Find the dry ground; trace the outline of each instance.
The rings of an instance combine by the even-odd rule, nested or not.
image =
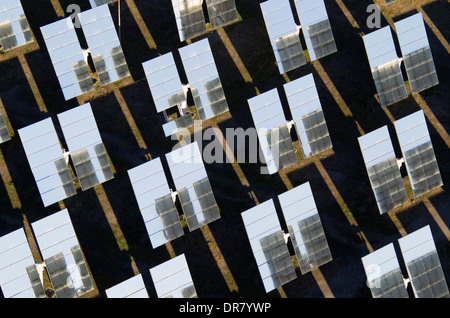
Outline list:
[[[313,72],[333,143],[333,150],[307,160],[300,159],[298,164],[275,175],[265,176],[259,174],[259,164],[207,164],[206,168],[221,212],[221,219],[199,230],[191,232],[165,246],[152,249],[126,171],[152,158],[163,156],[173,148],[174,141],[164,137],[161,127],[162,118],[156,113],[142,67],[143,62],[170,51],[174,52],[186,44],[179,41],[170,1],[152,0],[121,0],[121,42],[133,77],[67,102],[63,98],[39,28],[66,15],[65,10],[72,0],[21,0],[36,40],[33,44],[0,55],[0,108],[7,117],[13,138],[0,146],[0,236],[25,226],[35,258],[40,257],[30,226],[33,222],[67,207],[97,289],[87,297],[104,297],[106,289],[138,273],[142,273],[150,296],[157,297],[148,269],[178,255],[185,253],[199,297],[371,298],[360,258],[392,241],[396,247],[403,273],[406,277],[397,242],[398,238],[430,224],[447,282],[450,278],[450,234],[449,160],[449,135],[450,117],[447,109],[450,98],[449,21],[450,3],[446,0],[400,0],[388,6],[381,5],[382,0],[375,1],[382,9],[382,27],[417,12],[423,13],[440,84],[422,93],[413,95],[383,111],[378,104],[361,36],[372,31],[366,27],[366,9],[372,0],[325,0],[338,49],[337,53],[304,66],[283,76],[278,73],[260,10],[258,0],[235,0],[242,21],[202,36],[209,39],[231,112],[203,124],[218,127],[225,136],[226,128],[253,127],[246,99],[276,87],[281,91],[285,82]],[[47,208],[43,206],[17,132],[21,128],[50,116],[56,119],[57,114],[87,101],[91,103],[101,135],[115,169],[115,179],[88,191]],[[310,182],[333,257],[331,262],[306,275],[297,270],[298,278],[266,295],[257,270],[240,213],[306,181]],[[392,121],[420,109],[424,110],[444,183],[443,187],[421,198],[414,198],[409,190],[410,202],[387,214],[379,216],[356,138],[383,125],[388,125],[397,155],[401,155]],[[118,6],[116,2],[109,6],[118,28]],[[90,9],[88,0],[79,1],[82,10]],[[409,184],[406,171],[402,168],[405,184]],[[295,147],[299,150],[298,140],[294,137]]]

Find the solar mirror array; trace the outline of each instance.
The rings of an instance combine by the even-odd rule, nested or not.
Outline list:
[[[24,229],[18,229],[0,238],[0,285],[5,298],[47,298],[43,285],[43,271],[46,270],[57,298],[74,298],[94,289],[90,275],[67,209],[65,209],[30,224],[36,239],[38,249],[44,260],[43,264],[35,263]]]
[[[29,25],[21,4],[20,0],[3,0],[0,4],[0,45],[4,52],[11,50],[29,43],[33,42],[33,36]]]
[[[332,143],[319,97],[312,73],[304,76],[283,85],[292,117],[294,121],[298,137],[299,138],[304,158],[307,158],[332,148]]]
[[[196,230],[203,225],[208,224],[220,218],[220,214],[202,159],[202,155],[196,142],[194,142],[166,154],[166,159],[168,163],[171,175],[175,185],[180,203],[190,231]]]
[[[408,200],[407,196],[387,126],[378,129],[358,138],[359,143],[374,194],[381,215],[404,203]],[[408,174],[414,194],[417,197],[443,185],[443,183],[423,112],[421,110],[395,121],[394,124]]]
[[[306,274],[312,270],[331,261],[332,257],[317,208],[310,184],[307,182],[283,193],[278,196],[282,211],[289,233],[300,268],[302,274]]]
[[[449,298],[450,295],[429,224],[399,239],[398,241],[409,279],[403,277],[393,243],[391,243],[361,258],[368,281],[368,285],[371,290],[373,298],[408,298],[407,284],[411,283],[413,293],[416,298]]]
[[[414,195],[417,197],[443,185],[443,181],[440,172],[427,126],[423,109],[402,118],[394,122],[397,135],[405,162],[406,168],[410,181]]]
[[[110,83],[115,82],[130,75],[126,60],[122,49],[108,5],[101,5],[101,6],[79,13],[78,15],[92,58],[94,65],[96,71],[101,85],[104,86]]]
[[[41,27],[41,31],[51,60],[62,90],[65,100],[69,100],[95,89],[94,84],[87,61],[87,51],[91,54],[96,72],[100,83],[103,86],[126,77],[130,75],[129,71],[115,28],[109,9],[108,5],[102,5],[78,14],[78,19],[81,23],[83,32],[90,50],[83,51],[80,44],[71,17],[66,18]]]
[[[412,92],[416,93],[436,85],[439,83],[426,31],[421,12],[406,18],[395,23],[396,30],[402,54],[404,63]]]
[[[301,26],[296,25],[289,0],[268,0],[261,3],[260,4],[267,31],[279,70],[280,74],[285,73],[306,64],[306,57],[300,39],[299,33],[300,28],[303,32],[310,60],[313,61],[336,52],[337,49],[324,2],[321,0],[298,0],[294,1],[295,6]]]
[[[260,5],[269,37],[274,53],[280,74],[285,73],[291,70],[306,64],[306,60],[300,40],[299,34],[299,30],[295,22],[290,5],[289,0],[275,0],[262,2]]]
[[[289,121],[286,119],[278,92],[276,88],[248,99],[248,103],[255,127],[257,131],[261,148],[269,174],[272,174],[298,162],[290,134],[291,128],[295,125],[298,138],[300,142],[304,158],[307,158],[332,148],[332,143],[318,94],[314,79],[312,73],[290,82],[283,85],[287,98],[288,104],[293,120]]]
[[[384,107],[391,105],[407,97],[407,92],[400,66],[402,59],[398,58],[390,27],[386,26],[363,36],[364,43],[376,89],[381,106]],[[421,12],[416,14],[403,19],[395,23],[398,38],[403,57],[403,61],[405,66],[412,92],[416,93],[438,84],[438,80]]]
[[[158,298],[197,298],[197,293],[194,285],[192,279],[185,255],[184,253],[171,259],[149,269],[149,270]],[[106,292],[108,298],[149,298],[142,275],[143,274],[139,274],[126,280],[107,289]]]
[[[362,258],[362,261],[367,278],[369,288],[370,288],[373,298],[409,298],[408,294],[400,266],[398,262],[394,246],[391,243],[369,254]]]
[[[268,292],[296,278],[296,274],[291,259],[287,245],[285,244],[284,233],[279,222],[273,200],[268,200],[246,211],[241,214],[255,260],[263,283],[266,291]]]
[[[41,31],[52,63],[61,88],[65,99],[68,100],[88,92],[94,90],[94,84],[90,74],[89,68],[77,36],[74,26],[70,17],[63,19],[41,27]]]
[[[175,16],[177,26],[180,40],[181,42],[203,34],[207,32],[205,15],[203,9],[203,0],[172,0],[172,5]],[[211,28],[214,29],[230,24],[238,20],[238,16],[235,3],[235,0],[206,0],[207,11]]]
[[[163,113],[167,122],[163,126],[165,136],[170,136],[185,129],[194,125],[193,113],[187,111],[187,86],[189,86],[195,105],[198,116],[202,121],[219,115],[228,111],[228,105],[215,63],[208,39],[204,39],[178,49],[181,57],[183,66],[186,73],[189,85],[182,85],[172,52],[170,52],[143,63],[143,67],[147,80],[157,111]],[[167,111],[175,106],[177,110],[175,118],[169,118]]]
[[[185,235],[181,220],[185,220],[190,232],[221,218],[198,144],[194,142],[165,154],[168,171],[159,157],[127,171],[152,247],[156,248]],[[45,207],[77,194],[70,165],[72,165],[83,192],[115,177],[94,117],[91,106],[87,103],[57,115],[68,150],[63,149],[51,117],[18,130],[37,188]],[[279,195],[278,199],[288,234],[283,231],[273,199],[240,213],[264,288],[268,292],[297,278],[288,245],[289,237],[303,275],[333,260],[309,181]],[[65,209],[30,224],[44,262],[39,264],[34,261],[24,230],[19,229],[0,238],[0,286],[5,297],[47,297],[43,286],[42,271],[45,267],[57,298],[74,298],[93,290],[94,286],[68,212]],[[101,86],[131,75],[107,4],[114,0],[90,0],[92,8],[78,15],[89,50],[82,50],[72,19],[65,18],[40,28],[65,99],[70,99],[95,89],[86,54],[90,54]],[[313,76],[309,74],[283,85],[292,119],[287,121],[277,88],[247,99],[269,175],[298,162],[291,136],[291,128],[295,127],[304,157],[308,158],[333,147]],[[173,54],[167,53],[142,64],[157,111],[163,113],[167,121],[163,126],[165,135],[170,136],[193,125],[193,113],[188,111],[188,91],[192,94],[198,117],[203,121],[228,111],[228,106],[208,39],[204,39],[180,48],[179,52],[188,83],[181,82]],[[408,97],[400,66],[403,61],[413,94],[439,84],[421,12],[394,23],[403,58],[398,58],[389,25],[362,37],[381,106],[385,107]],[[310,60],[313,61],[338,51],[323,0],[293,0],[301,26],[296,25],[289,0],[267,0],[260,5],[280,75],[307,63],[299,34],[302,29]],[[385,213],[407,202],[408,198],[387,126],[357,138],[380,214]],[[442,186],[443,182],[423,112],[419,111],[393,122],[414,195],[420,196]],[[415,297],[450,297],[430,228],[427,226],[398,240]],[[391,243],[361,258],[373,297],[408,297],[407,281],[403,278],[394,247]],[[196,298],[197,294],[186,259],[183,253],[149,270],[158,298]],[[32,42],[33,37],[19,0],[4,0],[0,6],[0,42],[4,51]],[[184,41],[207,32],[203,0],[172,0],[180,40]],[[234,0],[205,0],[212,30],[236,21],[238,17]],[[142,275],[138,274],[106,290],[107,298],[149,298]],[[0,113],[0,143],[11,139],[4,118]],[[167,111],[176,107],[178,114],[172,121],[167,115]],[[170,189],[167,170],[169,174],[176,189]]]
[[[197,142],[182,147],[166,154],[166,158],[172,178],[175,184],[176,192],[169,188],[166,175],[160,157],[129,170],[128,172],[132,187],[142,215],[153,249],[184,235],[180,217],[176,204],[177,197],[188,226],[189,230],[193,231],[220,218],[220,214],[202,159]]]
[[[403,237],[398,240],[407,271],[410,278],[413,291],[416,298],[438,298],[442,297],[449,298],[450,294],[445,278],[436,248],[430,227],[426,226],[418,230]]]
[[[69,161],[63,151],[51,118],[48,118],[18,130],[26,156],[43,202],[45,207],[77,194],[69,167]],[[112,170],[93,115],[90,102],[57,115],[66,141],[69,148],[70,154],[75,171],[83,191],[113,178]]]
[[[374,193],[377,204],[380,214],[385,213],[406,202],[408,199],[392,144],[387,126],[382,127],[360,137],[358,139],[372,189]]]
[[[169,187],[160,158],[156,158],[129,170],[128,173],[136,199],[152,245],[155,248],[183,235],[184,235],[179,216],[171,190]]]
[[[64,112],[57,115],[60,123],[76,173],[83,191],[105,182],[114,178],[111,166],[94,117],[90,103],[85,104]]]
[[[290,134],[291,125],[288,122],[285,117],[277,89],[275,88],[249,99],[248,102],[253,120],[258,135],[260,146],[270,175],[289,166],[297,163],[297,159]]]
[[[302,29],[304,35],[305,41],[311,61],[327,56],[338,51],[337,49],[325,5],[324,0],[294,0],[295,5]]]
[[[305,183],[278,196],[284,218],[290,235],[285,234],[281,227],[273,200],[271,199],[241,213],[248,238],[265,290],[268,292],[293,280],[297,277],[291,258],[287,244],[288,237],[290,237],[303,275],[332,260],[332,258],[309,183]]]
[[[400,66],[400,62],[397,55],[390,27],[389,25],[363,36],[364,43],[370,66],[372,72],[372,76],[375,84],[381,106],[384,107],[394,104],[394,103],[407,97],[407,91],[403,79]]]
[[[46,217],[31,224],[48,273],[57,298],[74,298],[82,295],[94,288],[92,282],[87,266],[78,241],[67,209],[66,209]]]

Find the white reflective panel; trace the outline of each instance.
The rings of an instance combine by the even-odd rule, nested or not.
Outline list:
[[[209,42],[208,38],[201,40],[180,48],[179,51],[194,100],[200,119],[205,120],[213,117],[228,111],[228,106],[221,83]]]
[[[396,207],[408,201],[408,199],[392,144],[387,126],[385,126],[359,137],[358,140],[370,182],[375,196],[380,214],[387,212]]]
[[[2,0],[0,7],[0,43],[3,47],[3,51],[5,52],[34,41],[31,31],[23,10],[20,0]]]
[[[408,294],[405,286],[396,254],[393,244],[391,243],[361,258],[367,278],[368,286],[371,290],[372,296],[375,298],[408,298]]]
[[[412,92],[415,93],[423,90],[438,84],[439,80],[437,76],[433,58],[432,56],[424,23],[422,16],[420,12],[409,17],[403,19],[395,23],[395,26],[401,50],[404,60],[404,64],[406,69]]]
[[[174,106],[170,104],[168,98],[184,91],[182,85],[174,59],[173,54],[170,52],[152,59],[142,64],[146,77],[157,111],[160,112]]]
[[[288,227],[290,234],[299,263],[302,275],[324,264],[330,262],[332,258],[320,219],[312,191],[309,182],[307,182],[283,193],[278,196],[285,221]]]
[[[387,126],[383,126],[358,138],[358,140],[364,161],[367,167],[372,166],[389,158],[396,157]]]
[[[400,61],[397,55],[390,27],[389,25],[363,36],[364,43],[375,86],[381,106],[384,107],[394,104],[394,103],[407,97],[407,93],[400,67]]]
[[[197,298],[197,296],[185,255],[182,254],[150,269],[150,273],[158,296],[158,298]]]
[[[416,112],[395,121],[394,124],[402,152],[406,152],[407,151],[415,148],[423,143],[431,141],[428,130],[423,110],[420,110]]]
[[[181,42],[204,33],[206,33],[206,28],[205,19],[202,6],[204,0],[172,0],[172,5],[175,17],[179,35]]]
[[[389,25],[382,28],[376,30],[363,36],[363,39],[369,63],[371,69],[374,69],[381,65],[398,59],[394,43],[390,26]]]
[[[324,56],[328,55],[337,51],[336,45],[329,21],[325,5],[323,0],[295,0],[294,2],[305,39],[311,61],[313,61]]]
[[[65,255],[71,254],[70,247],[74,246],[78,244],[76,236],[67,209],[64,209],[40,220],[33,222],[32,226],[39,248],[44,259],[48,258],[60,252],[61,252]]]
[[[76,297],[92,288],[93,285],[85,286],[85,276],[80,272],[79,261],[85,263],[84,259],[76,261],[72,250],[70,249],[79,245],[67,208],[40,220],[33,222],[31,225],[35,235],[38,247],[45,262],[49,259],[61,253],[66,264],[66,268],[63,272],[68,276],[67,282],[52,281],[52,284],[62,285],[67,284],[69,288],[74,288]]]
[[[186,187],[187,188],[192,187],[192,184],[202,179],[208,177],[203,162],[202,155],[199,149],[197,142],[193,142],[171,152],[166,155],[170,170],[171,175],[174,181],[176,189],[179,190]]]
[[[35,262],[32,256],[24,230],[22,228],[0,237],[0,287],[5,298],[34,298],[35,296],[33,292],[31,283],[28,277],[26,269],[29,266],[34,265]]]
[[[197,142],[192,142],[165,155],[167,159],[171,175],[173,179],[178,195],[180,199],[185,216],[188,222],[189,229],[192,231],[201,226],[216,220],[221,217],[212,191],[203,161],[201,152],[198,146]],[[197,185],[202,182],[206,184],[206,192],[198,193],[196,189]],[[205,204],[204,199],[209,199]]]
[[[441,176],[428,130],[423,110],[420,110],[394,122],[395,127],[408,174],[410,179],[413,191],[416,197],[443,185],[443,181]]]
[[[253,254],[262,280],[266,291],[269,292],[278,287],[279,284],[275,282],[273,276],[274,272],[271,265],[272,259],[267,259],[260,240],[278,232],[282,231],[274,204],[272,199],[271,199],[260,204],[241,213],[242,218]]]
[[[287,123],[277,89],[276,88],[260,94],[248,99],[248,103],[255,127],[256,128],[260,144],[263,155],[270,174],[276,173],[278,170],[278,165],[275,161],[278,159],[271,151],[269,143],[266,136],[269,131]]]
[[[82,53],[82,49],[78,40],[72,21],[69,17],[47,25],[40,28],[49,54],[66,101],[89,91],[94,90],[93,82],[90,76],[86,60]]]
[[[400,46],[401,51],[403,56],[404,56],[422,48],[428,47],[429,45],[428,39],[424,23],[422,16],[422,13],[418,13],[413,15],[396,22],[395,23],[395,27]]]
[[[418,230],[403,237],[398,240],[403,258],[410,278],[415,297],[420,298],[426,298],[449,297],[449,291],[437,252],[430,226],[428,225]]]
[[[103,145],[102,141],[90,103],[89,102],[59,114],[58,117],[64,136],[72,158],[82,151],[87,151],[88,156],[92,165],[92,171],[99,184],[114,178],[110,168],[106,153],[100,154],[97,149],[98,145]],[[83,182],[80,180],[83,191],[90,187],[83,186]],[[78,177],[81,178],[81,176],[77,170]],[[76,165],[74,162],[75,168],[76,170]]]
[[[63,152],[51,118],[48,118],[18,130],[27,158],[43,202],[44,206],[48,206],[75,194],[77,191],[65,192],[63,181],[60,176],[56,162],[61,162],[67,173],[69,168],[65,165]],[[73,187],[72,180],[66,181],[68,187]]]
[[[273,49],[277,65],[281,74],[306,63],[304,59],[303,50],[300,43],[299,32],[293,16],[289,0],[270,0],[260,3],[260,5],[268,35]],[[277,44],[281,37],[292,36],[293,41],[295,38],[296,48],[296,54],[303,58],[302,60],[288,68],[285,68],[284,57],[280,54],[284,54],[278,50],[281,49]],[[290,43],[289,47],[285,47],[286,50],[293,50],[292,43]]]
[[[307,128],[304,124],[304,119],[307,119],[308,115],[317,114],[323,114],[321,103],[318,94],[313,75],[309,74],[283,85],[287,98],[290,110],[296,127],[299,140],[300,140],[304,156],[306,158],[324,150],[332,148],[332,145],[327,126],[324,117],[322,121],[312,122],[313,126]]]
[[[79,13],[78,15],[94,64],[97,73],[101,84],[103,86],[121,79],[130,75],[129,71],[115,27],[108,5],[101,5],[101,6]]]
[[[116,0],[89,0],[90,3],[92,8],[94,8],[102,5],[105,4],[114,2]]]
[[[149,298],[142,276],[142,274],[139,274],[122,282],[116,285],[105,290],[106,296],[109,298]]]
[[[171,193],[167,181],[160,158],[157,158],[131,169],[127,171],[132,185],[135,196],[137,201],[153,247],[154,248],[169,242],[164,233],[164,227],[155,206],[155,200],[163,197]]]
[[[429,225],[426,226],[407,235],[403,237],[398,240],[405,263],[408,263],[424,255],[435,251],[436,249],[433,237]]]

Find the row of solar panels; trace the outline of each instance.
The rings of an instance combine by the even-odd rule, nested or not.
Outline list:
[[[332,260],[332,256],[330,251],[309,182],[303,184],[281,194],[278,198],[289,234],[285,234],[281,227],[273,200],[266,201],[246,211],[241,214],[252,251],[266,292],[273,290],[297,278],[287,243],[290,237],[301,272],[305,274]]]
[[[430,227],[426,226],[401,238],[398,241],[409,278],[405,279],[402,274],[393,242],[361,258],[367,278],[367,283],[374,298],[408,298],[407,286],[410,282],[415,298],[449,298],[450,294],[436,248]]]
[[[43,270],[47,271],[54,291],[57,298],[71,298],[80,296],[93,289],[91,277],[67,210],[65,209],[31,224],[44,263],[38,263],[34,261],[24,230],[20,228],[0,238],[0,285],[5,298],[45,298],[47,293],[44,289]],[[269,200],[242,213],[242,218],[266,293],[296,278],[295,272],[287,245],[288,237],[291,239],[302,274],[307,273],[332,260],[331,255],[309,183],[305,183],[278,196],[289,234],[285,234],[281,228],[273,201]],[[410,280],[403,278],[394,247],[392,243],[369,254],[361,259],[366,273],[368,285],[374,298],[393,298],[408,297],[407,285],[410,281],[416,298],[449,297],[449,292],[430,228],[427,226],[398,240]],[[159,298],[192,298],[197,296],[184,253],[149,270]],[[141,273],[106,290],[107,298],[141,298],[148,297]]]
[[[66,101],[90,91],[94,90],[94,84],[88,64],[87,57],[87,51],[91,54],[96,73],[99,81],[102,86],[106,85],[124,78],[130,75],[129,71],[108,5],[104,5],[79,13],[78,17],[89,48],[88,50],[83,51],[79,42],[74,25],[70,17],[63,19],[41,27],[41,31],[45,42],[56,74],[64,96]]]
[[[178,32],[181,43],[182,42],[203,34],[207,32],[207,21],[209,21],[210,26],[213,30],[227,25],[237,21],[239,18],[236,8],[235,0],[171,0],[174,13]],[[90,0],[92,7],[103,5],[103,4],[112,2],[115,0]],[[208,16],[207,20],[203,7],[205,1]]]
[[[65,99],[68,100],[88,92],[94,90],[94,82],[91,75],[95,71],[89,69],[86,56],[91,55],[99,82],[103,86],[131,75],[107,4],[112,1],[91,1],[92,9],[79,13],[77,17],[87,41],[88,49],[82,51],[71,17],[65,18],[40,28]],[[9,0],[1,3],[4,7],[0,12],[0,41],[5,51],[33,41],[32,35],[19,0]],[[202,33],[206,32],[205,20],[202,7],[203,0],[172,0],[177,23],[182,41]],[[234,22],[238,19],[234,0],[207,0],[207,6],[210,17],[211,25],[215,28]],[[218,95],[217,83],[213,81],[207,85],[214,94]],[[200,100],[203,101],[202,92],[204,87],[198,87]],[[194,80],[193,84],[198,84]]]
[[[203,34],[207,32],[205,15],[203,9],[203,0],[172,0],[172,5],[176,20],[180,41],[184,41]],[[216,29],[234,22],[239,19],[236,8],[235,0],[206,0],[206,5],[209,18],[210,28]]]
[[[57,115],[70,152],[63,151],[51,118],[48,118],[18,130],[26,155],[44,205],[48,206],[77,194],[70,168],[70,159],[83,191],[115,178],[90,105],[87,103]],[[160,157],[127,171],[141,212],[154,248],[166,243],[184,234],[176,207],[176,197],[178,197],[187,222],[188,228],[192,231],[219,218],[219,212],[203,162],[201,153],[196,142],[167,153],[166,157],[177,192],[173,191],[169,188]]]
[[[0,45],[5,52],[32,42],[34,41],[30,28],[22,7],[20,0],[3,0],[0,4]]]
[[[184,254],[181,254],[161,264],[149,269],[158,298],[198,298],[197,293],[191,276],[186,258]],[[109,288],[105,291],[108,298],[149,298],[141,273],[114,286]]]
[[[164,114],[167,120],[163,127],[164,132],[166,136],[170,136],[194,125],[193,113],[189,112],[187,108],[188,91],[190,91],[193,99],[198,116],[202,121],[219,115],[228,111],[228,105],[210,46],[207,38],[183,47],[179,49],[179,52],[187,78],[188,84],[182,84],[172,52],[159,56],[143,63],[143,66],[146,77],[157,111]],[[174,107],[176,107],[176,114],[175,118],[168,119],[167,113]]]
[[[332,148],[332,144],[315,83],[312,73],[285,84],[283,86],[288,102],[290,111],[293,119],[290,122],[286,119],[277,89],[273,89],[248,99],[249,106],[255,127],[257,131],[261,149],[267,166],[267,173],[272,174],[289,166],[297,163],[297,157],[293,145],[290,132],[291,128],[295,126],[298,138],[305,158],[315,155],[328,149]]]
[[[47,206],[63,200],[76,194],[76,190],[73,177],[69,168],[70,158],[78,180],[83,191],[114,178],[113,172],[89,102],[83,105],[61,113],[57,115],[69,152],[63,150],[51,118],[45,119],[18,130],[27,159],[44,205]]]
[[[56,298],[73,298],[78,297],[94,289],[94,286],[67,209],[65,209],[42,219],[31,224],[43,262],[39,263],[34,260],[24,229],[18,229],[0,238],[0,284],[3,295],[7,298],[44,298],[49,296],[48,291],[43,289],[45,284],[43,272],[47,271]],[[158,297],[190,298],[197,297],[190,273],[184,254],[183,254],[150,269],[151,274]],[[140,274],[133,278],[106,290],[106,295],[111,298],[126,297],[148,297]]]
[[[33,41],[33,37],[22,7],[20,0],[3,0],[0,9],[0,42],[5,52],[6,51],[24,45]],[[203,10],[203,4],[204,0],[172,0],[172,5],[174,12],[179,35],[181,42],[207,32],[206,19]],[[235,0],[205,0],[211,28],[215,29],[237,21],[239,17],[236,9]],[[89,0],[92,8],[98,8],[115,0]]]
[[[285,73],[306,64],[306,59],[299,35],[300,27],[302,31],[311,61],[318,59],[331,54],[337,51],[337,49],[325,6],[324,0],[294,0],[296,10],[301,26],[297,26],[295,22],[291,7],[289,0],[268,0],[260,4],[266,27],[273,50],[280,74]]]
[[[159,235],[149,231],[150,238],[159,237],[151,242],[153,245],[155,240],[160,240],[155,247],[182,235],[183,231],[179,222],[178,214],[176,211],[174,194],[178,196],[189,227],[191,230],[218,218],[218,211],[209,183],[207,177],[202,179],[197,178],[195,182],[197,182],[197,189],[193,182],[182,183],[176,188],[180,189],[178,193],[174,193],[170,190],[165,192],[163,196],[157,198],[153,197],[150,198],[150,209],[148,205],[141,205],[139,202],[142,189],[132,184],[141,209],[142,214],[145,220],[146,213],[154,213],[156,211],[157,216],[150,220],[155,221],[155,218],[160,224]],[[281,119],[282,111],[278,96],[276,96],[276,90],[271,91],[260,95],[249,101],[255,124],[259,132],[258,127],[270,132],[265,134],[264,138],[260,138],[261,145],[266,149],[270,150],[265,157],[270,167],[272,162],[275,162],[274,157],[278,157],[278,162],[282,162],[281,168],[290,164],[295,163],[292,154],[293,149],[289,131],[289,123],[286,123],[286,119],[280,121],[281,125],[266,125],[267,127],[258,126],[261,122],[257,118],[264,119],[264,116],[272,112]],[[298,131],[302,124],[304,129],[303,134],[309,137],[309,141],[302,144],[303,150],[306,156],[305,148],[307,144],[311,148],[318,146],[311,146],[314,136],[325,139],[324,146],[326,147],[321,150],[331,148],[331,143],[323,116],[312,76],[308,78],[300,79],[298,83],[291,82],[293,91],[291,93],[286,83],[285,90],[289,100],[291,95],[299,94],[308,89],[307,95],[298,95],[296,102],[302,104],[311,104],[313,111],[304,106],[303,109],[310,113],[304,114],[299,114],[298,117],[294,115],[293,118],[301,118],[294,121]],[[266,288],[274,288],[292,279],[292,268],[286,264],[286,248],[280,255],[281,244],[284,239],[284,234],[278,231],[277,233],[271,233],[269,237],[262,238],[260,243],[265,257],[265,262],[263,267],[261,267],[261,275],[265,284]],[[63,190],[70,189],[70,182],[63,183],[69,180],[70,172],[67,176],[68,169],[64,165],[63,158],[58,157],[59,161],[52,161],[57,168],[59,179],[63,184]],[[91,160],[88,155],[84,154],[84,156],[80,154],[80,159],[73,159],[74,162],[81,163],[79,171],[85,171],[87,176],[86,180],[87,184],[95,185],[99,183],[91,182],[92,168],[92,164],[85,164]],[[196,50],[192,49],[187,55],[190,59],[194,55],[200,55],[211,50],[207,46],[205,40],[198,42],[203,44],[201,48]],[[301,79],[305,83],[304,87],[300,91],[295,91]],[[30,149],[30,157],[34,159],[35,149]],[[292,240],[295,246],[298,238],[291,236]],[[205,64],[214,64],[211,52],[208,57],[213,61]],[[100,152],[106,159],[106,153],[104,149]],[[195,150],[186,159],[191,160]],[[49,143],[47,147],[52,147],[56,143]],[[278,271],[278,265],[281,265],[282,271]],[[308,103],[303,102],[308,95]],[[300,131],[298,132],[300,141],[302,140]],[[160,161],[158,169],[162,172]],[[272,173],[280,168],[279,164]],[[133,173],[129,170],[130,180]],[[293,113],[295,107],[290,106]],[[279,273],[286,273],[286,268],[288,274],[282,275]],[[267,277],[267,267],[270,273]],[[306,131],[311,128],[309,135]],[[300,249],[296,245],[296,252]],[[304,237],[298,241],[303,242]],[[267,280],[271,282],[266,286]],[[217,76],[218,81],[220,86],[220,80]],[[31,166],[31,159],[28,158]],[[200,167],[196,170],[202,170]],[[257,255],[254,249],[256,259]],[[252,105],[255,106],[252,110]],[[40,157],[37,154],[36,158]],[[143,199],[148,201],[148,198]],[[142,170],[140,172],[142,177]],[[378,172],[378,169],[374,169]],[[135,180],[140,182],[141,180]],[[189,220],[193,220],[191,223]],[[193,68],[195,69],[195,64]]]
[[[412,93],[417,93],[436,85],[439,83],[424,23],[421,12],[410,16],[394,23],[402,54],[402,59],[398,58],[390,27],[389,25],[363,36],[364,43],[379,101],[382,107],[391,105],[407,97],[407,92],[400,65],[403,60]]]
[[[37,244],[44,263],[40,264],[34,261],[24,229],[18,229],[0,238],[0,284],[3,294],[7,298],[46,298],[46,292],[44,288],[43,271],[45,266],[57,298],[65,298],[78,297],[94,288],[88,269],[69,215],[66,209],[30,224],[36,238]]]
[[[414,195],[417,197],[429,192],[443,185],[443,183],[427,126],[424,113],[420,110],[394,122],[395,128],[404,160],[397,160],[387,126],[379,128],[358,138],[361,151],[380,214],[385,213],[407,202],[408,198],[400,171],[400,162],[404,161]]]

